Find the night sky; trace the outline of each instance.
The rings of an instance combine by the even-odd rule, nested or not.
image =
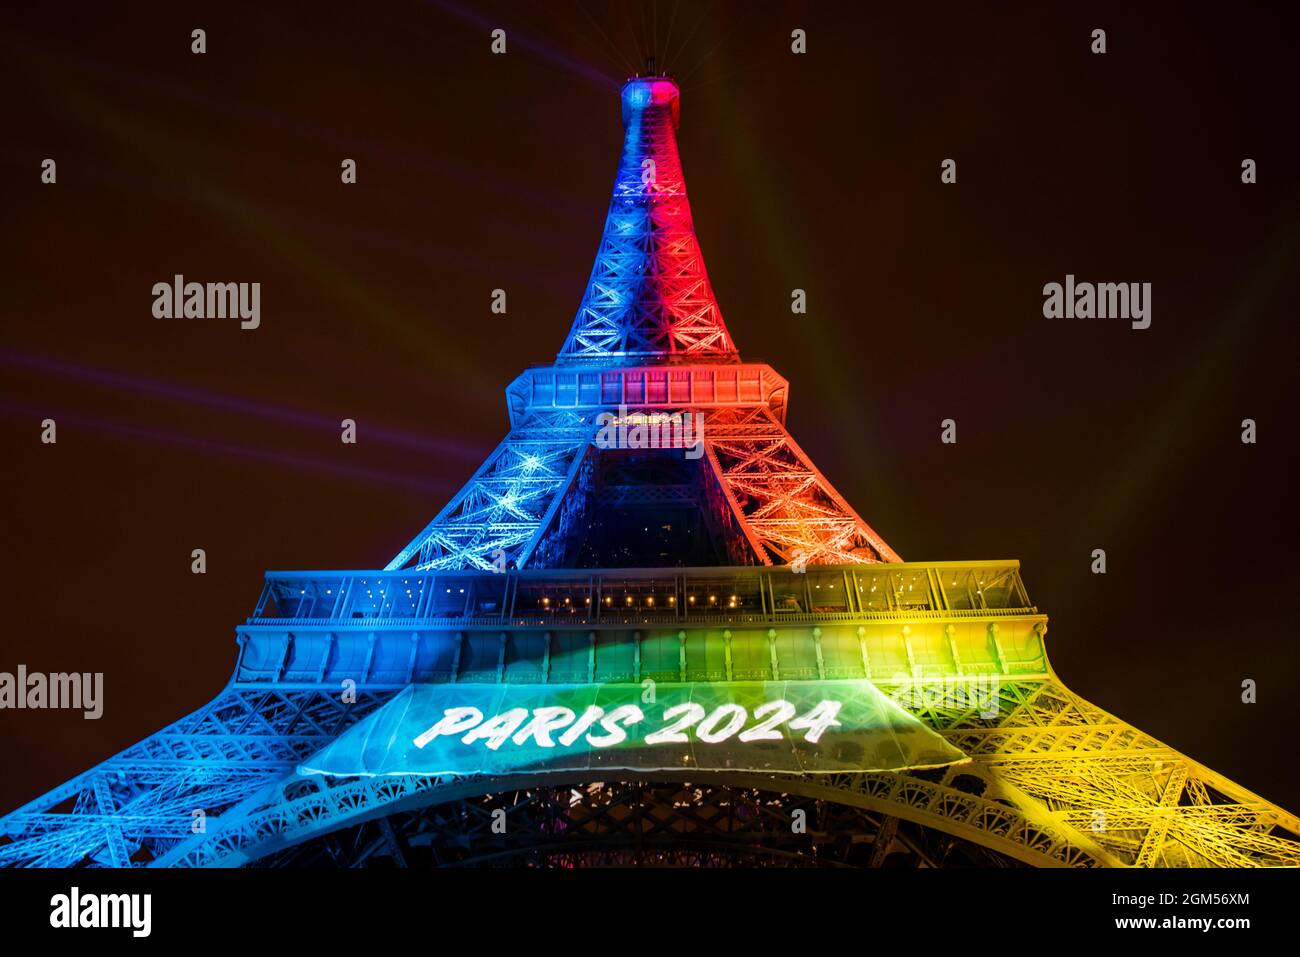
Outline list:
[[[265,569],[380,568],[439,510],[507,431],[503,388],[528,364],[550,361],[562,343],[590,272],[622,141],[617,86],[652,47],[683,86],[680,145],[699,237],[730,332],[746,359],[769,362],[791,381],[790,431],[839,491],[906,560],[1020,559],[1030,597],[1051,617],[1047,651],[1073,691],[1291,811],[1300,810],[1300,786],[1290,760],[1300,692],[1300,645],[1292,630],[1300,560],[1294,471],[1300,167],[1296,128],[1297,24],[1254,4],[924,5],[913,12],[826,3],[588,3],[318,3],[271,11],[253,3],[10,6],[0,33],[3,336],[0,340],[0,494],[8,601],[0,670],[105,672],[105,717],[50,711],[0,712],[0,813],[30,799],[200,706],[221,689],[235,663],[234,626],[252,611]],[[178,273],[191,280],[261,282],[262,327],[153,319],[151,286]],[[1042,286],[1070,273],[1085,281],[1153,283],[1153,326],[1042,317]],[[358,445],[339,442],[340,419],[358,421]],[[807,290],[809,314],[790,314],[791,289]],[[491,56],[489,32],[507,30],[508,54]],[[339,183],[343,158],[358,161],[358,185]],[[957,419],[957,445],[940,444],[941,419]],[[191,549],[207,550],[208,574],[190,574]],[[1258,680],[1258,704],[1240,703],[1242,679]],[[1258,445],[1239,440],[1244,417],[1258,420]],[[492,289],[508,291],[508,314],[489,312]],[[43,158],[57,159],[57,185],[40,184]],[[1090,574],[1092,549],[1107,550],[1108,574]],[[957,160],[958,184],[940,184],[940,162]],[[793,28],[807,30],[808,54],[789,52]],[[45,417],[58,420],[57,445],[39,442]],[[193,28],[207,30],[208,53],[189,52]],[[1245,157],[1258,162],[1258,184],[1240,182]],[[1096,27],[1107,30],[1107,54],[1089,52]]]

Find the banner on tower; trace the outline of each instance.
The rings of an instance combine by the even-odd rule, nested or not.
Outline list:
[[[966,756],[864,679],[791,681],[570,684],[418,684],[410,686],[300,766],[300,773],[342,776],[511,774],[600,770],[652,771],[689,770],[816,774],[932,768],[966,761]]]

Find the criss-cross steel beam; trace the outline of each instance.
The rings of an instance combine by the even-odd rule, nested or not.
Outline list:
[[[171,866],[469,863],[860,863],[877,866],[897,853],[930,867],[952,861],[1073,867],[1300,866],[1300,820],[1068,691],[1047,662],[1045,616],[1029,601],[1016,562],[905,563],[839,494],[785,429],[788,383],[767,365],[741,362],[717,307],[694,232],[676,142],[680,91],[667,77],[633,79],[623,88],[624,148],[591,281],[555,365],[527,370],[506,391],[511,430],[464,487],[382,570],[269,573],[250,619],[237,628],[238,654],[230,683],[211,703],[0,819],[0,866]],[[968,760],[936,768],[793,775],[730,771],[599,772],[303,777],[298,767],[411,684],[445,686],[670,681],[783,681],[794,677],[860,680],[892,700]],[[697,502],[731,566],[717,568],[569,569],[559,567],[600,507],[688,505]],[[600,456],[621,451],[598,444],[600,420],[607,416],[704,415],[704,432],[658,450],[674,458],[701,453],[694,486],[674,476],[639,494],[620,477],[602,500],[593,479]],[[466,663],[476,642],[493,650],[491,667]],[[496,809],[511,819],[508,839],[490,827]],[[804,835],[788,825],[796,809],[814,824]]]

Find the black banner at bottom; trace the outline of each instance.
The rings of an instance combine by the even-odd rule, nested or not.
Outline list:
[[[553,933],[576,943],[597,933],[610,942],[654,931],[693,935],[698,944],[716,938],[732,948],[748,940],[766,947],[772,933],[870,933],[873,939],[1067,930],[1071,939],[1128,936],[1180,940],[1192,935],[1228,942],[1249,934],[1280,935],[1292,927],[1300,871],[1085,871],[1012,869],[847,871],[766,869],[728,870],[630,868],[570,870],[477,869],[428,871],[152,870],[0,871],[0,919],[8,940],[47,936],[132,944],[149,940],[202,945],[381,941],[386,934],[421,934],[471,947],[479,935],[495,949],[512,940],[533,947]]]

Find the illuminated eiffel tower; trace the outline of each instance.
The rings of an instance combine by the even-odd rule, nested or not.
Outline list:
[[[1016,561],[905,563],[838,494],[784,428],[788,384],[766,364],[742,362],[722,320],[695,236],[678,156],[679,88],[667,77],[630,79],[621,92],[625,139],[606,224],[587,291],[555,364],[526,371],[506,390],[511,431],[459,493],[383,570],[270,573],[252,614],[237,630],[238,656],[231,682],[215,701],[2,819],[0,862],[11,866],[489,864],[569,865],[586,863],[1129,866],[1267,866],[1300,864],[1299,820],[1071,693],[1053,673],[1045,651],[1046,618],[1028,599]],[[627,728],[654,722],[654,688],[689,732],[662,728],[630,745]],[[703,433],[678,428],[702,413]]]

